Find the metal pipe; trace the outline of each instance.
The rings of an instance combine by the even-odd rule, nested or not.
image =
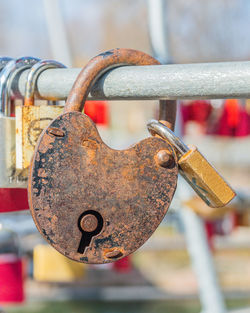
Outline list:
[[[183,207],[180,212],[183,224],[184,224],[186,241],[188,250],[191,260],[193,269],[196,275],[197,280],[199,288],[200,299],[203,313],[226,313],[227,311],[225,303],[221,289],[218,282],[215,267],[213,261],[211,252],[209,248],[205,231],[204,224],[200,217],[193,212],[189,208]]]
[[[152,48],[154,57],[160,61],[160,63],[165,64],[170,63],[169,49],[168,44],[167,19],[167,0],[147,0],[148,22],[150,41]]]
[[[58,0],[43,0],[44,10],[48,32],[48,36],[50,43],[51,51],[54,59],[58,60],[63,63],[68,67],[72,67],[72,57],[68,40],[67,35],[65,24],[63,17],[61,6],[62,6],[62,2]]]
[[[111,70],[106,74],[93,86],[90,98],[102,100],[136,100],[163,99],[211,99],[234,98],[246,98],[250,97],[250,61],[244,62],[207,63],[201,64],[189,64],[146,66],[130,66],[122,67]],[[81,69],[50,69],[43,72],[38,78],[37,84],[38,92],[38,97],[53,100],[62,100],[66,98],[80,70]],[[15,96],[19,96],[24,95],[28,71],[24,71],[13,85],[13,89]]]

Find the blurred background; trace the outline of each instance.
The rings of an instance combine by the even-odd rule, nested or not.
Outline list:
[[[184,142],[196,144],[239,194],[231,205],[219,212],[207,208],[193,193],[184,180],[179,180],[175,198],[164,220],[151,238],[134,254],[112,264],[94,266],[75,263],[62,256],[46,244],[38,232],[28,211],[7,212],[5,199],[1,197],[0,224],[0,302],[3,312],[94,312],[160,312],[224,312],[228,309],[237,312],[250,312],[250,203],[249,199],[250,179],[250,100],[247,99],[178,100],[177,134],[183,136]],[[207,1],[189,0],[162,1],[130,0],[73,0],[35,0],[0,0],[0,54],[14,58],[30,55],[44,59],[55,59],[70,67],[83,67],[89,59],[103,51],[118,47],[137,49],[151,54],[165,64],[234,61],[250,61],[250,2],[246,0],[211,0]],[[122,149],[149,135],[146,129],[146,122],[151,118],[157,118],[158,101],[96,101],[87,103],[86,112],[96,123],[105,142],[113,148]],[[212,293],[221,311],[209,311],[207,295]],[[156,43],[155,38],[160,34],[153,28],[162,19],[162,45]],[[154,18],[152,13],[160,9],[161,14]],[[196,229],[195,233],[190,233],[190,229]]]

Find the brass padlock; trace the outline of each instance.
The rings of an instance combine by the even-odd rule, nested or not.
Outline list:
[[[168,127],[156,120],[150,120],[147,126],[152,135],[156,134],[168,141],[168,143],[172,145],[176,152],[180,171],[182,175],[204,202],[211,207],[215,208],[224,206],[232,200],[236,195],[233,190],[223,178],[198,150],[195,146],[186,146]]]
[[[101,139],[94,123],[89,117],[81,113],[86,99],[91,88],[97,79],[111,68],[126,65],[149,65],[160,64],[155,59],[144,53],[129,49],[114,49],[101,54],[91,60],[80,73],[68,97],[65,107],[64,113],[54,120],[43,132],[38,140],[30,170],[28,193],[31,213],[39,231],[50,244],[65,256],[77,261],[87,263],[106,263],[115,261],[135,251],[153,234],[167,212],[176,188],[178,170],[175,155],[171,146],[164,140],[160,138],[146,138],[127,150],[115,150],[108,147]],[[161,109],[160,119],[168,121],[169,125],[174,125],[175,102],[170,107],[170,115],[165,101],[160,101]],[[167,164],[162,164],[157,156],[163,151],[167,152],[171,161]]]
[[[26,183],[22,180],[22,176],[20,172],[16,170],[15,149],[15,117],[11,117],[10,99],[10,95],[11,85],[14,78],[18,73],[30,67],[38,61],[38,59],[31,57],[25,57],[15,60],[10,60],[2,70],[0,74],[0,97],[1,101],[0,118],[0,177],[0,188],[27,188],[27,181]]]
[[[23,179],[27,181],[27,172],[31,159],[33,155],[36,143],[43,129],[55,118],[60,114],[63,113],[63,106],[53,105],[35,105],[35,87],[38,76],[45,70],[53,68],[66,68],[63,64],[53,60],[43,60],[33,65],[29,72],[26,83],[25,95],[24,100],[24,105],[17,105],[15,113],[16,117],[16,169],[23,170]]]

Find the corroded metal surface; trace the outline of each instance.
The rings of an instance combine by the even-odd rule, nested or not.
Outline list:
[[[114,261],[131,253],[140,247],[153,233],[166,213],[175,191],[177,179],[177,169],[175,156],[171,147],[166,141],[155,137],[145,139],[129,149],[120,151],[109,148],[102,141],[93,122],[87,116],[82,114],[84,103],[91,88],[95,82],[100,76],[111,68],[124,65],[136,65],[159,64],[150,56],[138,51],[127,49],[114,49],[99,55],[91,60],[80,73],[70,93],[66,103],[64,113],[52,122],[42,134],[37,144],[32,163],[29,185],[29,199],[31,212],[38,229],[48,242],[64,255],[76,261],[88,263],[105,263]],[[169,127],[173,128],[175,120],[175,105],[170,106],[164,101],[160,101],[160,117]],[[160,150],[171,154],[174,162],[161,162],[157,156]]]
[[[30,164],[30,161],[32,157],[36,143],[43,129],[48,126],[50,122],[63,112],[63,106],[49,106],[45,105],[41,106],[29,105],[30,106],[17,105],[15,109],[16,117],[16,168],[20,170],[23,169],[27,169]],[[28,180],[27,173],[23,171],[24,175],[23,179],[26,181]]]
[[[91,89],[95,82],[99,78],[105,73],[112,68],[129,65],[159,65],[160,63],[155,59],[151,56],[143,52],[131,49],[121,49],[117,48],[117,49],[110,50],[100,54],[89,61],[86,66],[82,69],[77,78],[69,94],[65,107],[65,112],[76,111],[80,112],[84,109],[84,104]],[[160,100],[159,103],[160,107],[159,114],[159,120],[166,121],[166,125],[173,130],[174,130],[175,121],[176,117],[176,101],[168,100]]]
[[[53,60],[43,60],[34,64],[31,68],[27,78],[24,101],[24,105],[20,105],[15,107],[16,125],[16,168],[19,170],[23,170],[24,175],[23,179],[27,181],[27,171],[25,171],[29,166],[34,150],[36,142],[42,131],[50,122],[63,112],[62,106],[47,106],[43,105],[35,106],[35,89],[38,76],[46,69],[66,67],[60,63]]]
[[[153,233],[166,213],[175,191],[177,178],[177,168],[175,162],[168,169],[159,165],[155,157],[159,151],[166,150],[171,151],[171,147],[162,139],[153,137],[147,138],[128,150],[114,150],[106,146],[102,141],[94,124],[87,116],[77,112],[71,112],[62,115],[53,121],[40,139],[36,148],[29,188],[29,197],[31,212],[37,227],[48,242],[64,255],[77,261],[91,263],[104,263],[114,261],[131,253],[140,247]],[[101,230],[90,238],[90,244],[85,247],[84,253],[78,252],[81,241],[84,235],[78,225],[80,216],[87,211],[98,212],[104,221]],[[50,132],[50,128],[58,128],[64,132],[64,136],[58,136]]]

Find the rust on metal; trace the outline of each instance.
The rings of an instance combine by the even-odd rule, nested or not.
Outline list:
[[[38,75],[46,69],[51,68],[64,67],[62,64],[55,61],[48,60],[44,60],[36,63],[29,72],[27,79],[25,91],[24,105],[15,106],[16,126],[16,168],[20,170],[24,169],[23,173],[27,173],[36,143],[43,129],[55,118],[62,113],[63,106],[35,106],[35,88]],[[27,175],[22,178],[27,181]]]
[[[171,152],[166,150],[160,150],[157,154],[157,156],[156,154],[158,164],[163,167],[167,167],[171,166],[174,162],[174,159]]]
[[[159,166],[154,157],[161,150],[171,150],[171,146],[165,141],[159,138],[151,137],[144,140],[127,150],[113,150],[103,143],[93,122],[85,115],[79,112],[69,112],[58,117],[50,126],[62,129],[65,133],[65,137],[58,137],[51,135],[47,129],[36,147],[29,187],[30,203],[31,212],[37,227],[49,243],[66,256],[77,261],[91,263],[106,263],[115,259],[107,257],[107,250],[121,250],[125,256],[135,251],[151,236],[165,215],[175,192],[177,177],[177,169],[176,162],[172,168],[166,168]],[[99,213],[103,219],[103,226],[101,232],[91,238],[91,242],[85,249],[83,254],[79,253],[78,249],[82,236],[81,230],[77,227],[79,218],[84,211],[92,210]],[[81,143],[89,141],[89,146]]]
[[[19,169],[24,169],[29,167],[31,158],[33,154],[36,143],[43,129],[48,126],[51,121],[63,112],[63,106],[45,106],[47,105],[39,106],[35,106],[33,102],[33,105],[29,106],[17,105],[15,109],[16,111],[15,116],[16,114],[16,167]]]
[[[65,108],[65,112],[76,111],[82,111],[89,92],[96,81],[99,78],[106,72],[112,68],[129,65],[158,65],[161,63],[151,56],[143,52],[131,49],[121,49],[117,48],[117,49],[110,50],[100,54],[89,61],[79,74],[69,94]],[[163,122],[170,128],[174,130],[176,115],[176,101],[170,100],[161,100],[159,103],[159,119]]]
[[[98,55],[96,63],[92,60],[81,73],[73,87],[65,107],[65,113],[56,118],[44,131],[38,141],[32,162],[29,180],[29,202],[32,215],[38,229],[45,239],[62,254],[76,261],[87,263],[105,263],[112,262],[133,252],[141,246],[154,232],[164,217],[172,200],[176,188],[178,168],[176,158],[171,146],[163,139],[155,137],[146,138],[127,150],[115,150],[108,147],[101,139],[94,123],[89,117],[81,113],[87,94],[95,80],[112,66],[127,64],[156,64],[154,59],[140,52],[123,49],[117,49]],[[159,165],[156,157],[159,151],[168,151],[173,154],[174,163],[166,168]],[[57,129],[57,133],[63,132],[64,136],[55,136],[50,129]],[[137,53],[141,57],[135,60]],[[173,125],[171,118],[169,122]]]
[[[60,129],[51,127],[49,128],[48,129],[49,133],[55,136],[59,137],[63,137],[65,135],[63,131]]]
[[[105,257],[108,259],[114,259],[118,260],[117,259],[122,257],[123,255],[123,254],[119,249],[115,249],[111,251],[107,251],[105,254]]]

